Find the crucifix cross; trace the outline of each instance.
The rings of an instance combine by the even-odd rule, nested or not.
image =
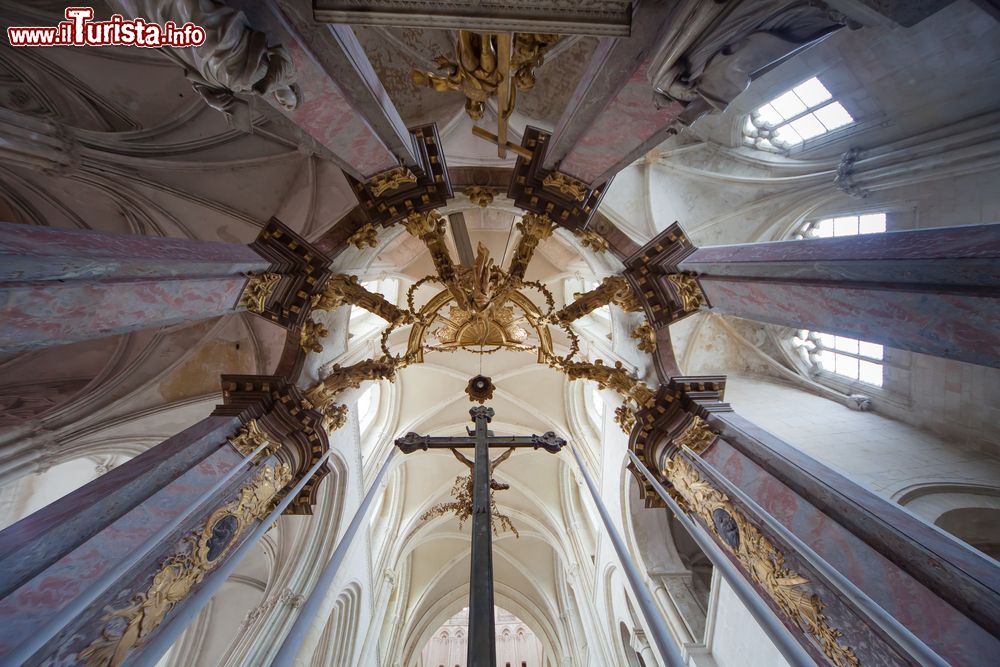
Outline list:
[[[542,448],[551,453],[557,453],[567,443],[553,432],[528,436],[496,436],[486,427],[495,414],[493,408],[478,405],[469,410],[476,429],[467,429],[468,436],[450,437],[424,436],[411,432],[395,440],[395,444],[406,454],[419,450],[475,447],[473,473],[472,542],[469,607],[469,636],[467,660],[468,667],[496,667],[492,544],[492,517],[490,503],[490,446]]]

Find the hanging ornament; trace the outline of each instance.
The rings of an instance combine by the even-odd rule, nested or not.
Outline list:
[[[496,388],[489,377],[482,375],[477,375],[470,380],[465,392],[469,395],[470,401],[477,402],[481,404],[492,398]]]

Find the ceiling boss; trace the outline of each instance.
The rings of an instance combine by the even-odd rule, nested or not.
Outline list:
[[[444,74],[440,75],[413,69],[410,76],[415,85],[430,87],[438,92],[459,91],[466,96],[465,111],[474,120],[480,120],[485,115],[486,103],[492,96],[497,98],[498,129],[496,136],[482,130],[480,135],[497,142],[499,157],[505,158],[508,146],[507,133],[509,119],[515,108],[517,92],[531,90],[535,84],[534,70],[543,64],[545,54],[560,38],[557,34],[501,33],[494,34],[460,30],[456,41],[454,60],[442,55],[436,56],[435,61]]]

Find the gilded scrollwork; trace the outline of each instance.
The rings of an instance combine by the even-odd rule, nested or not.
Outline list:
[[[627,312],[638,312],[641,307],[631,287],[624,277],[616,275],[606,277],[598,286],[587,292],[574,295],[575,300],[563,308],[552,316],[554,322],[568,324],[587,315],[597,309],[610,304],[617,305]]]
[[[796,627],[812,636],[825,654],[837,667],[859,667],[860,662],[853,649],[839,643],[844,632],[832,626],[823,612],[825,605],[816,594],[802,587],[810,585],[809,579],[786,565],[784,553],[748,519],[744,513],[734,505],[728,497],[700,476],[699,472],[682,456],[676,456],[668,461],[664,473],[685,510],[697,514],[723,545],[737,557],[752,577]]]
[[[300,346],[304,351],[309,352],[319,353],[323,351],[323,347],[319,340],[329,335],[329,331],[325,325],[310,319],[304,322],[300,331]]]
[[[554,189],[567,196],[579,202],[584,202],[590,191],[587,185],[561,172],[555,171],[551,171],[543,180],[543,187]]]
[[[287,463],[274,466],[267,465],[241,489],[237,498],[212,513],[200,530],[186,537],[182,548],[162,561],[147,588],[135,594],[124,608],[112,610],[101,619],[106,622],[99,637],[77,655],[77,659],[90,667],[118,667],[129,657],[130,652],[144,641],[207,574],[224,560],[223,556],[232,550],[245,530],[270,512],[279,493],[291,480],[291,471]]]
[[[602,253],[607,251],[609,247],[608,241],[598,233],[590,230],[576,230],[572,233],[580,240],[581,245],[588,247],[596,253]]]
[[[696,277],[692,274],[676,273],[678,274],[669,274],[665,277],[675,289],[682,303],[682,308],[685,312],[696,310],[702,305],[706,303],[704,295]]]
[[[407,363],[405,359],[384,356],[378,359],[368,359],[346,367],[335,365],[329,374],[305,393],[305,397],[311,406],[323,413],[336,396],[347,389],[360,387],[363,381],[378,380],[387,380],[394,382],[396,375],[396,371]]]
[[[406,184],[412,184],[417,182],[417,178],[410,169],[404,166],[399,166],[376,175],[370,178],[367,182],[373,196],[377,198],[390,191],[395,190]]]
[[[594,363],[584,362],[572,362],[566,363],[550,357],[548,365],[565,373],[570,380],[591,380],[597,383],[600,389],[610,388],[628,401],[632,401],[637,408],[649,407],[654,403],[655,393],[650,387],[627,371],[619,360],[612,366],[605,365],[603,359],[597,359]]]
[[[332,432],[344,426],[346,423],[349,410],[346,405],[331,403],[324,405],[321,413],[323,418],[322,425],[327,432]]]
[[[259,425],[256,419],[251,419],[228,441],[245,457],[251,454],[262,445],[267,445],[257,457],[258,462],[277,451],[279,447]]]
[[[707,422],[696,414],[683,431],[678,436],[673,439],[674,446],[679,449],[686,447],[690,449],[696,454],[701,454],[716,441],[717,435],[711,428]]]
[[[545,215],[526,213],[516,226],[521,235],[515,250],[507,273],[511,286],[518,287],[524,279],[526,269],[532,258],[535,250],[541,241],[551,236],[555,227],[554,223]]]
[[[496,195],[495,188],[473,185],[467,187],[463,190],[463,194],[480,207],[485,208],[493,202]]]
[[[631,338],[637,339],[637,347],[643,351],[652,354],[656,352],[656,332],[647,321],[630,333]]]
[[[373,223],[366,223],[351,235],[347,240],[348,244],[362,251],[366,247],[376,248],[378,244],[377,235],[378,237],[378,229]]]
[[[331,311],[345,304],[358,306],[395,325],[411,322],[413,318],[411,313],[396,306],[387,300],[381,295],[367,290],[360,282],[357,276],[346,274],[335,274],[328,279],[320,292],[313,297],[313,309]]]
[[[630,434],[634,427],[637,421],[634,411],[626,404],[621,404],[615,411],[615,421],[624,433]]]
[[[252,313],[260,314],[264,312],[267,301],[273,293],[281,279],[281,275],[276,273],[250,274],[238,303],[238,307],[243,307]]]

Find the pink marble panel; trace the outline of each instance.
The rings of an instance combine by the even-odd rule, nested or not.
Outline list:
[[[246,280],[243,276],[181,280],[142,280],[115,282],[83,281],[65,283],[58,281],[49,282],[0,284],[0,320],[5,324],[0,330],[0,352],[24,350],[213,317],[232,312]]]
[[[842,526],[819,510],[721,439],[704,457],[709,462],[771,515],[789,529],[911,631],[952,664],[973,667],[990,663],[990,656],[1000,655],[1000,641]]]
[[[302,90],[303,99],[296,111],[288,112],[283,110],[297,125],[329,150],[364,179],[397,166],[399,161],[366,121],[363,114],[354,109],[349,100],[337,85],[316,63],[297,41],[289,37],[284,43],[291,55],[297,71],[297,81]]]
[[[699,280],[713,310],[771,323],[850,336],[903,349],[985,365],[1000,366],[1000,300],[994,296],[971,295],[960,292],[926,292],[914,290],[867,289],[840,285],[723,278],[706,275]]]
[[[647,64],[643,63],[635,70],[627,83],[607,105],[594,122],[561,162],[559,170],[584,182],[596,185],[610,177],[617,171],[665,138],[665,131],[683,111],[683,107],[675,103],[658,110],[654,104],[652,87],[646,76]]]
[[[59,280],[106,277],[217,276],[267,270],[269,263],[248,246],[240,244],[195,241],[186,239],[109,234],[83,230],[69,230],[14,223],[0,222],[0,281]]]

